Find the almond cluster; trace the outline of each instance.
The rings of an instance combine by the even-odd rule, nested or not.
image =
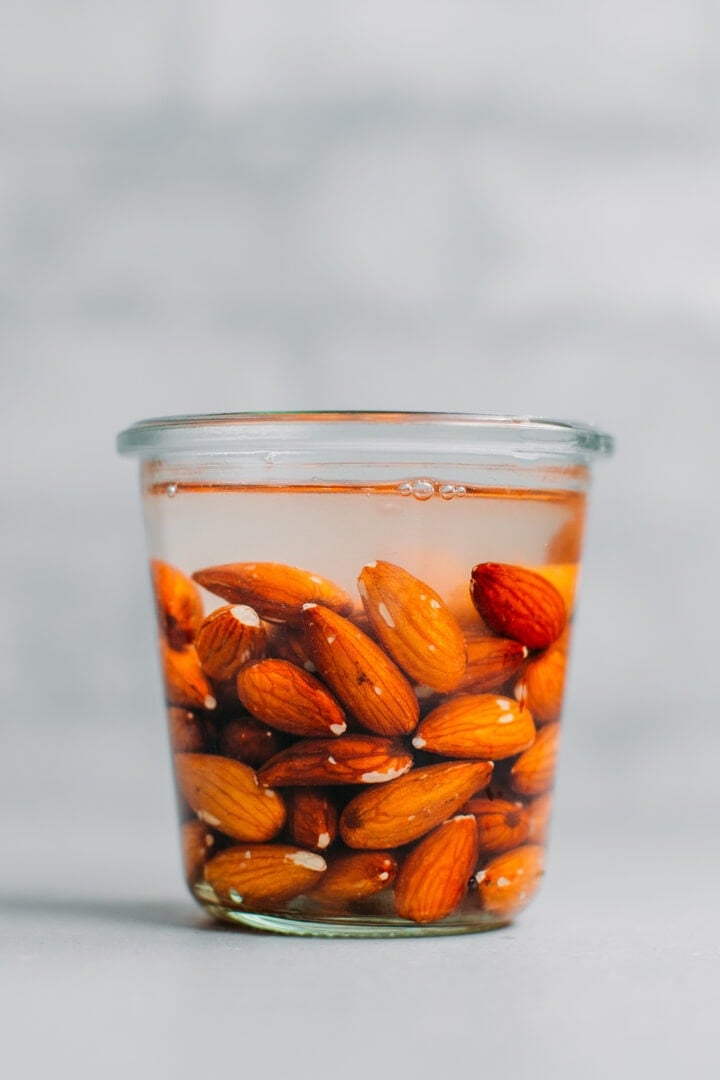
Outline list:
[[[495,563],[477,564],[469,574],[470,603],[454,609],[427,584],[399,566],[377,560],[361,568],[355,598],[322,575],[279,563],[237,563],[200,569],[190,576],[156,559],[152,566],[175,776],[181,808],[186,879],[196,896],[214,909],[284,914],[314,920],[379,916],[432,925],[450,917],[505,922],[524,906],[540,880],[554,771],[576,568],[572,563],[531,568]],[[205,615],[201,588],[226,602]]]

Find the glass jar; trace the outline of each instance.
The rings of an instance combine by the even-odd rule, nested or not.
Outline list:
[[[141,482],[186,879],[194,898],[221,921],[295,934],[402,936],[480,931],[508,924],[533,896],[542,876],[591,462],[613,448],[609,436],[582,424],[527,418],[454,414],[345,412],[177,417],[140,422],[119,435],[119,450],[141,459]]]

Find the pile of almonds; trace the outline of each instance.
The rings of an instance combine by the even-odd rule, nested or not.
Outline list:
[[[464,920],[506,921],[525,905],[540,880],[554,769],[576,567],[572,564],[531,568],[495,563],[477,564],[470,573],[470,605],[456,612],[431,587],[397,565],[379,561],[364,566],[358,578],[359,602],[319,574],[277,563],[238,563],[201,569],[190,576],[156,559],[152,565],[175,774],[181,807],[185,866],[190,889],[219,908],[319,919],[386,913],[424,925],[461,913]],[[205,617],[199,586],[227,602]]]

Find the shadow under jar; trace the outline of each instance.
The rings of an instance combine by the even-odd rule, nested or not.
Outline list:
[[[119,450],[138,456],[186,877],[195,899],[218,920],[289,934],[403,936],[481,931],[508,924],[535,894],[542,876],[591,462],[613,448],[609,436],[581,424],[524,418],[420,413],[311,413],[196,416],[143,421],[119,435]]]

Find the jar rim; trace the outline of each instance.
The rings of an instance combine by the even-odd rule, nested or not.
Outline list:
[[[568,458],[583,462],[613,453],[614,438],[596,427],[579,421],[516,415],[398,411],[345,411],[254,412],[176,415],[139,420],[117,436],[118,452],[146,459],[173,454],[225,455],[274,450],[308,451],[328,444],[371,447],[377,452],[424,447],[471,454],[501,453],[512,456]]]

